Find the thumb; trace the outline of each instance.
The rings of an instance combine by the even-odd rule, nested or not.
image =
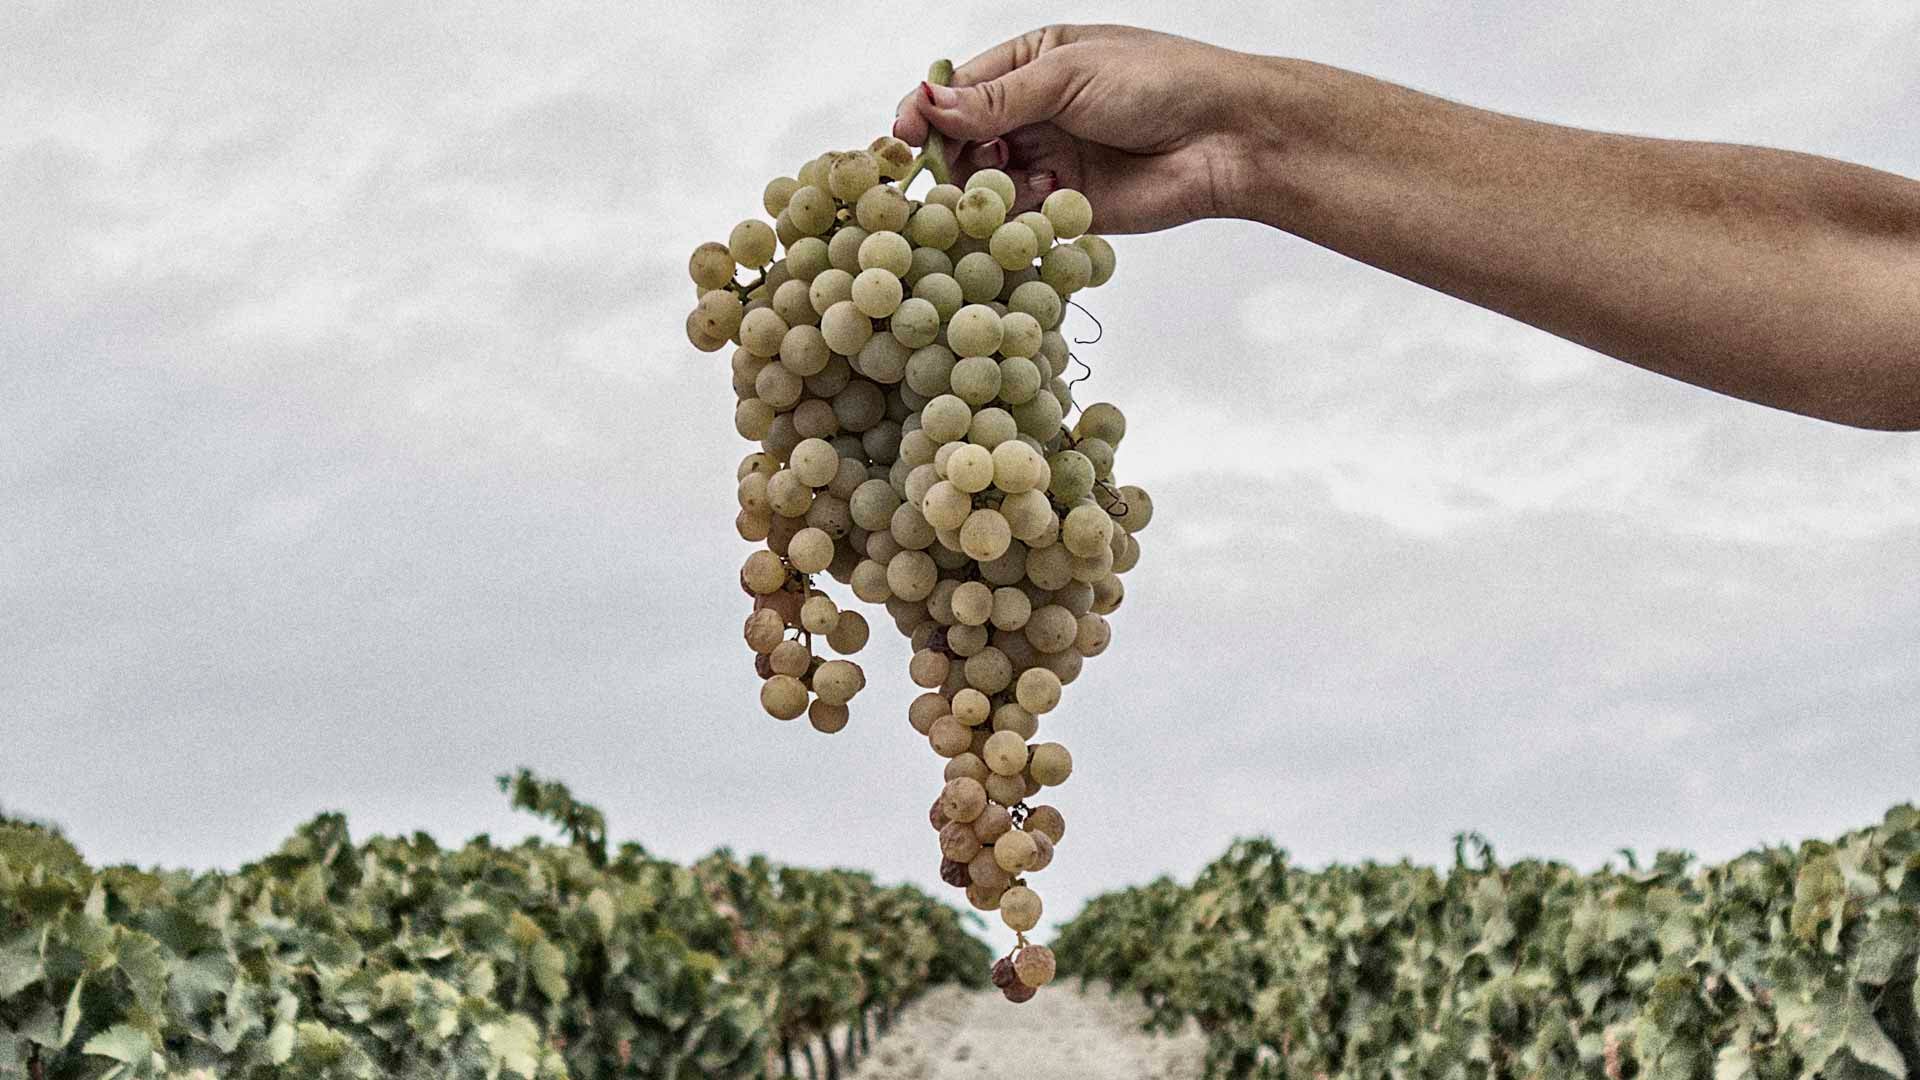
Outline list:
[[[998,137],[1017,129],[1050,120],[1061,112],[1067,104],[1072,72],[1070,60],[1062,60],[1058,52],[1049,52],[997,78],[962,87],[927,86],[923,110],[929,122],[946,136],[977,142]]]

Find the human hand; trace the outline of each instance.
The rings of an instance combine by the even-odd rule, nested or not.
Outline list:
[[[1094,230],[1103,233],[1147,232],[1209,217],[1236,216],[1252,168],[1246,120],[1260,81],[1262,58],[1171,35],[1125,26],[1049,26],[1004,42],[955,69],[951,88],[921,84],[901,101],[892,133],[912,145],[925,145],[930,125],[948,138],[948,158],[958,184],[978,168],[1000,168],[1015,179],[1017,211],[1035,209],[1050,191],[1071,187],[1087,195],[1095,208]]]

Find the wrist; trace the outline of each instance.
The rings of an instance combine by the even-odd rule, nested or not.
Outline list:
[[[1313,66],[1290,58],[1249,55],[1242,76],[1235,80],[1230,103],[1229,147],[1219,171],[1221,216],[1256,222],[1287,231],[1297,231],[1312,197],[1297,184],[1301,174],[1299,162],[1308,139],[1315,110],[1305,104],[1312,98]]]

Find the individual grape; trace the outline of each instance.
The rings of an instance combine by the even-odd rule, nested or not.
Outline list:
[[[1041,211],[1054,226],[1057,238],[1061,240],[1069,240],[1084,234],[1090,226],[1092,218],[1092,207],[1084,194],[1072,189],[1063,188],[1050,193],[1042,203]]]
[[[817,274],[809,283],[809,301],[818,316],[822,316],[837,303],[850,300],[853,280],[852,274],[836,267],[828,267]]]
[[[833,560],[834,540],[824,530],[809,526],[798,531],[788,544],[788,559],[796,571],[806,574],[823,572]]]
[[[739,266],[749,268],[761,268],[771,262],[775,253],[777,240],[773,229],[764,222],[756,219],[747,219],[736,225],[730,234],[727,246],[730,256]]]
[[[1111,559],[1111,552],[1108,548],[1112,535],[1113,519],[1094,503],[1081,503],[1070,510],[1063,521],[1061,539],[1063,544],[1072,554],[1085,558],[1095,557],[1104,550]]]
[[[971,823],[983,812],[987,803],[986,793],[981,783],[970,778],[963,777],[947,782],[942,791],[942,806],[951,822]]]
[[[957,755],[949,759],[943,773],[943,779],[948,781],[963,776],[968,776],[983,783],[991,774],[984,762],[976,755],[969,751]]]
[[[996,840],[993,846],[995,861],[1008,873],[1016,875],[1027,869],[1032,863],[1037,851],[1032,835],[1022,830],[1014,830],[1006,833]],[[952,802],[946,804],[950,818],[952,815]],[[985,791],[982,787],[983,805]]]
[[[990,797],[994,801],[1009,805],[1022,801],[1026,795],[1024,778],[1020,776],[1005,776],[997,774],[990,774],[984,785]]]
[[[951,389],[951,372],[957,360],[946,346],[935,343],[927,345],[915,350],[909,357],[905,366],[905,380],[908,387],[930,399],[949,393]],[[927,422],[923,405],[920,421],[923,431]]]
[[[895,596],[907,601],[923,600],[931,591],[938,577],[938,569],[929,555],[919,550],[903,550],[890,561],[887,568],[887,585]]]
[[[953,276],[968,304],[984,304],[994,299],[1001,290],[1004,278],[1004,270],[990,253],[976,252],[961,257],[956,261]]]
[[[904,502],[894,513],[889,529],[893,538],[903,549],[921,551],[933,544],[936,538],[935,530],[916,507]],[[912,572],[917,575],[920,570],[916,567]],[[893,565],[890,558],[888,565]]]
[[[1077,503],[1091,494],[1094,483],[1094,468],[1090,459],[1079,450],[1063,450],[1048,459],[1051,475],[1049,489],[1055,499],[1068,504]]]
[[[1012,985],[1007,987],[1002,990],[1003,997],[1011,1003],[1022,1004],[1033,999],[1038,991],[1017,981]]]
[[[899,302],[891,317],[890,329],[892,336],[909,349],[917,349],[931,345],[937,339],[940,328],[940,316],[932,301],[919,297],[910,297]]]
[[[874,382],[849,380],[846,386],[831,397],[830,407],[839,425],[848,432],[863,434],[884,420],[886,405],[885,393]],[[843,455],[843,461],[852,461],[862,480],[865,476],[864,456],[867,454],[863,439],[858,457]]]
[[[997,895],[1012,883],[1013,877],[999,865],[993,854],[991,841],[980,840],[981,848],[968,863],[969,878],[973,884],[992,891]],[[989,807],[973,825],[978,839],[980,821],[986,820],[996,804],[990,803]],[[1001,807],[1001,816],[1007,812]]]
[[[1014,438],[1002,442],[990,452],[991,486],[1005,493],[1016,494],[1033,491],[1046,477],[1047,466],[1044,458],[1030,446]],[[1043,507],[1046,501],[1042,495],[1038,501]]]
[[[970,420],[967,438],[975,444],[993,450],[1003,443],[1017,438],[1019,432],[1017,421],[1005,410],[995,407],[986,407],[975,412]]]
[[[944,206],[950,210],[957,205],[958,201],[963,193],[960,187],[950,184],[938,184],[928,190],[924,200],[927,204]]]
[[[944,653],[924,648],[914,654],[910,662],[909,669],[910,678],[917,685],[928,688],[938,687],[946,680],[949,672],[951,661]]]
[[[1003,775],[1015,775],[1027,768],[1028,752],[1024,739],[1016,733],[1009,731],[999,731],[989,735],[982,757],[991,771]]]
[[[991,168],[975,170],[965,181],[964,190],[970,190],[983,187],[994,191],[1006,206],[1012,206],[1016,200],[1016,191],[1014,183],[1010,176],[1002,170]]]
[[[952,701],[952,711],[956,718],[969,726],[977,726],[985,722],[990,716],[992,705],[987,696],[972,688],[966,688],[955,692]]]
[[[729,339],[737,332],[744,315],[744,305],[734,294],[723,289],[717,289],[703,294],[699,299],[694,310],[696,322],[702,334],[709,338]]]
[[[1119,490],[1119,502],[1121,509],[1117,523],[1130,534],[1143,530],[1151,521],[1153,509],[1152,502],[1146,490],[1134,485],[1123,485]]]
[[[957,586],[950,601],[951,607],[957,622],[971,626],[980,626],[987,622],[992,612],[993,592],[987,585],[978,581],[967,581]]]
[[[1043,987],[1052,981],[1056,973],[1056,960],[1051,950],[1041,945],[1029,944],[1019,949],[1014,955],[1013,966],[1019,982],[1031,988],[1037,989]]]
[[[817,594],[807,598],[802,606],[800,621],[802,628],[810,633],[829,636],[837,625],[842,613],[832,599],[824,594]]]
[[[960,624],[947,629],[948,651],[960,658],[968,658],[975,655],[988,645],[988,633],[985,627]]]
[[[958,360],[950,374],[951,392],[976,408],[987,405],[995,400],[999,392],[1001,376],[999,362],[987,355],[974,355]]]
[[[850,223],[835,230],[829,240],[829,256],[832,266],[851,275],[856,275],[863,269],[859,261],[859,250],[869,235],[868,231]]]
[[[743,583],[754,593],[763,595],[775,592],[784,587],[788,579],[788,571],[781,559],[770,551],[760,550],[750,554],[744,562],[741,574]]]
[[[1028,281],[1015,288],[1007,302],[1009,310],[1030,315],[1045,329],[1050,329],[1059,325],[1064,310],[1061,297],[1053,288],[1043,281]]]
[[[1051,221],[1040,211],[1027,211],[1016,215],[1011,220],[1026,226],[1035,236],[1038,249],[1044,251],[1052,247],[1056,240],[1054,228]]]
[[[1061,697],[1062,685],[1061,678],[1048,668],[1032,668],[1022,673],[1017,680],[1015,688],[1017,702],[1026,710],[1036,715],[1044,714],[1058,706]]]
[[[977,883],[970,883],[966,888],[966,893],[969,904],[978,910],[987,911],[997,910],[1003,889],[984,886]]]
[[[990,620],[995,628],[1008,631],[1021,630],[1031,617],[1031,602],[1022,590],[1012,587],[1002,587],[994,590]]]
[[[791,218],[783,211],[777,217],[774,224],[774,230],[777,242],[783,246],[790,245],[805,236],[797,227],[793,225]],[[768,280],[772,283],[771,272]]]
[[[1042,381],[1037,367],[1032,360],[1018,356],[1013,356],[999,362],[1000,377],[998,391],[998,399],[1011,405],[1017,405],[1030,401],[1041,385]]]
[[[964,192],[954,208],[956,218],[962,232],[968,236],[983,240],[987,238],[1006,221],[1008,203],[992,188],[976,187]]]
[[[964,667],[965,678],[969,685],[989,695],[997,694],[1011,684],[1013,675],[1011,664],[1004,652],[989,646],[966,660]]]
[[[811,726],[816,730],[826,734],[836,733],[845,728],[850,718],[850,711],[845,704],[830,704],[823,700],[816,700],[808,707],[808,715]]]
[[[825,191],[813,185],[804,183],[790,197],[784,212],[797,230],[806,236],[817,236],[833,225],[835,210],[832,197]]]
[[[908,715],[911,726],[922,735],[927,734],[936,720],[943,716],[951,715],[951,708],[947,697],[937,692],[929,691],[918,696],[909,704]]]
[[[976,836],[971,825],[957,821],[950,821],[941,831],[939,836],[940,850],[944,857],[964,864],[969,862],[982,851],[982,844]]]
[[[1118,407],[1106,402],[1098,402],[1086,407],[1071,432],[1077,441],[1090,438],[1102,440],[1110,448],[1118,446],[1124,438],[1126,431],[1126,417]]]
[[[873,155],[881,175],[889,179],[897,180],[906,177],[916,156],[910,146],[903,141],[890,135],[876,137],[868,147],[869,153]]]
[[[782,470],[768,479],[767,496],[770,507],[775,513],[785,517],[802,517],[812,505],[813,490],[792,468]]]
[[[789,327],[789,337],[793,329],[803,325],[813,326],[818,323],[818,314],[812,307],[809,282],[789,278],[774,290],[770,307]],[[707,295],[725,295],[720,292]]]
[[[1104,439],[1094,436],[1088,436],[1077,441],[1074,448],[1088,458],[1097,479],[1105,479],[1111,476],[1115,458],[1113,446]]]
[[[988,507],[974,510],[960,527],[961,549],[971,558],[984,562],[997,558],[1006,552],[1012,541],[1011,530],[1006,518],[995,508]]]
[[[1014,702],[1008,702],[996,707],[991,724],[994,732],[1009,732],[1019,735],[1023,740],[1030,740],[1037,731],[1038,721],[1032,714]]]
[[[995,476],[995,461],[993,453],[981,446],[965,443],[949,443],[941,449],[955,448],[946,465],[947,482],[960,491],[969,495],[982,491],[991,486]]]
[[[785,322],[769,306],[748,311],[744,314],[739,330],[742,345],[757,357],[770,358],[778,354],[788,328]]]
[[[837,474],[840,458],[830,443],[821,438],[808,438],[801,441],[794,449],[789,459],[789,468],[798,480],[810,487],[817,488],[826,486]]]
[[[756,543],[768,539],[771,522],[770,513],[749,511],[743,509],[736,516],[736,530],[743,540]]]
[[[1071,755],[1064,746],[1056,742],[1036,744],[1032,749],[1030,768],[1033,779],[1044,786],[1054,786],[1062,783],[1071,775],[1072,767]]]
[[[929,487],[919,507],[929,524],[938,529],[959,529],[968,519],[972,511],[972,500],[970,495],[960,489],[950,481],[940,480]]]
[[[737,501],[742,509],[757,512],[770,512],[769,502],[767,494],[768,478],[767,474],[756,472],[746,474],[737,484]]]
[[[966,302],[966,293],[956,277],[946,273],[928,274],[915,284],[913,296],[927,300],[934,305],[942,320],[950,319]]]
[[[792,279],[810,285],[818,275],[831,267],[828,244],[816,236],[805,236],[788,246],[785,262]]]
[[[929,728],[928,736],[930,744],[936,753],[943,757],[952,758],[970,751],[973,741],[972,730],[949,714],[936,719]]]
[[[1062,406],[1054,395],[1043,390],[1035,394],[1029,401],[1012,407],[1009,411],[1016,422],[1019,433],[1041,440],[1052,440],[1057,434],[1063,414]]]
[[[1038,253],[1038,240],[1029,227],[1016,221],[1009,221],[996,228],[989,239],[989,251],[992,257],[1001,268],[1008,271],[1014,271],[1030,266]],[[1079,252],[1083,259],[1085,253]]]
[[[785,620],[775,611],[769,608],[760,608],[751,613],[746,620],[744,628],[745,641],[756,654],[769,654],[783,640],[786,627]]]
[[[1018,983],[1018,976],[1011,955],[997,959],[990,969],[990,981],[996,989],[1004,989],[1014,986]]]
[[[1106,283],[1111,278],[1115,268],[1115,253],[1110,243],[1101,236],[1086,234],[1074,240],[1073,244],[1087,253],[1090,259],[1091,273],[1087,287],[1097,287]]]
[[[779,720],[790,720],[798,718],[807,708],[808,692],[806,685],[798,678],[787,674],[775,674],[763,683],[760,694],[763,709],[770,715]]]
[[[915,245],[942,251],[950,247],[959,236],[959,226],[952,209],[932,202],[914,212],[904,230],[908,239]]]
[[[864,270],[855,278],[852,287],[852,301],[862,314],[870,318],[885,318],[892,315],[902,301],[903,288],[899,279],[891,270],[876,267]]]
[[[942,857],[940,876],[946,884],[959,888],[966,888],[969,884],[969,877],[966,864]]]
[[[827,632],[827,642],[830,648],[844,656],[859,652],[865,647],[870,635],[869,623],[859,611],[841,610],[831,630]]]
[[[930,807],[929,814],[929,822],[934,831],[938,832],[944,828],[948,821],[944,808],[944,799],[937,794]]]
[[[834,352],[844,355],[856,355],[873,335],[873,326],[870,318],[853,299],[835,302],[822,316],[821,328],[825,341]]]
[[[1092,273],[1091,260],[1087,252],[1075,245],[1061,245],[1051,249],[1040,259],[1039,278],[1063,298],[1089,285]]]
[[[1124,599],[1124,585],[1117,576],[1111,575],[1093,582],[1095,591],[1094,612],[1103,615],[1111,614]]]
[[[862,240],[857,251],[857,264],[862,271],[872,269],[883,269],[897,277],[905,274],[911,266],[912,246],[905,237],[894,231],[878,231],[872,233]]]
[[[898,189],[889,185],[876,185],[862,194],[856,202],[855,218],[859,226],[871,232],[898,232],[904,229],[912,212],[910,203]]]
[[[1064,839],[1065,825],[1064,818],[1056,808],[1044,804],[1030,808],[1022,828],[1027,832],[1047,835],[1055,845]]]
[[[709,241],[698,246],[689,258],[689,276],[700,289],[719,289],[732,282],[736,265],[727,245]]]
[[[959,397],[949,394],[943,394],[930,399],[921,411],[921,430],[937,444],[955,441],[966,437],[973,422],[973,410]]]
[[[865,192],[879,182],[879,170],[878,163],[871,154],[862,151],[843,154],[836,158],[829,167],[828,179],[829,187],[833,196],[843,202],[852,203],[859,199]]]

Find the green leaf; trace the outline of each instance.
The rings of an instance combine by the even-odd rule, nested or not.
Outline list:
[[[41,931],[31,929],[21,932],[0,943],[0,1001],[13,997],[45,976],[45,970],[41,955]]]
[[[83,976],[76,981],[65,1007],[59,1031],[58,1048],[63,1048],[71,1042],[82,1018],[82,993],[87,979]]]
[[[151,1037],[144,1031],[129,1024],[118,1024],[96,1035],[83,1046],[82,1052],[89,1055],[106,1057],[125,1063],[132,1064],[143,1060],[155,1051]]]
[[[531,1019],[521,1015],[515,1015],[502,1022],[485,1024],[479,1028],[479,1035],[487,1049],[495,1066],[533,1080],[538,1074],[542,1047],[539,1032]]]
[[[555,1002],[563,1001],[568,995],[569,989],[566,977],[566,954],[558,947],[545,939],[535,944],[531,952],[532,973],[536,984],[549,999]]]

